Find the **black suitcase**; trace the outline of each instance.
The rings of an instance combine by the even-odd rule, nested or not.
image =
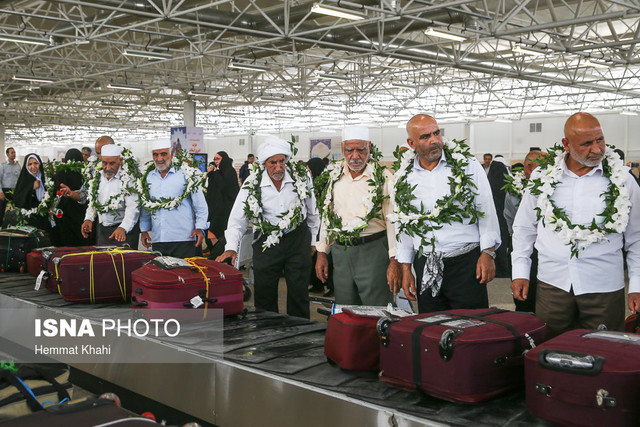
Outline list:
[[[0,230],[0,272],[27,272],[26,263],[27,254],[34,249],[39,247],[50,246],[51,243],[48,234],[43,231],[33,227],[25,226],[19,226],[17,227],[12,227]]]

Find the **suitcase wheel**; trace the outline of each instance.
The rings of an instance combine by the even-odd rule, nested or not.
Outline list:
[[[135,289],[135,293],[142,295],[143,294],[143,290],[140,288],[136,287]]]
[[[132,296],[132,305],[136,306],[137,307],[144,307],[148,306],[148,302],[146,301],[136,301],[134,296],[133,298]]]
[[[381,344],[385,347],[389,347],[389,333],[390,327],[393,322],[392,319],[387,318],[383,317],[378,320],[376,325],[376,329],[381,340]]]
[[[455,338],[463,332],[462,330],[447,329],[443,333],[440,340],[439,345],[439,351],[441,358],[445,361],[449,361],[451,358],[453,350],[453,345]]]

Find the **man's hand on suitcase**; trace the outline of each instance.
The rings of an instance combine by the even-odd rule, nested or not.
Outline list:
[[[512,293],[513,297],[518,300],[523,301],[527,300],[529,285],[529,280],[525,279],[514,279],[511,285]]]
[[[417,296],[416,290],[415,279],[411,270],[412,264],[410,263],[402,263],[402,287],[406,296],[409,301],[415,301]]]
[[[141,235],[141,242],[145,248],[150,248],[152,245],[151,239],[148,232],[142,232]]]
[[[235,251],[231,250],[227,250],[218,257],[217,257],[215,261],[218,262],[223,262],[227,259],[231,258],[231,266],[235,265],[237,254]]]
[[[92,221],[88,220],[85,220],[82,225],[81,228],[81,230],[82,236],[87,239],[92,230]]]
[[[114,239],[119,242],[123,242],[126,238],[126,234],[125,230],[121,227],[117,227],[115,231],[109,236],[109,239]]]
[[[640,313],[640,293],[629,293],[628,296],[628,306],[632,313],[635,312]]]

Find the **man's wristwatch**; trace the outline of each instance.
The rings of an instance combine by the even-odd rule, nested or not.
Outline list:
[[[493,259],[495,260],[496,256],[496,252],[489,249],[485,249],[481,251],[487,254]]]

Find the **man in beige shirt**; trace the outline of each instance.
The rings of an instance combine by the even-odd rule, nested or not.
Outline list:
[[[400,267],[395,258],[395,229],[386,216],[393,211],[388,195],[388,188],[391,173],[371,159],[371,144],[368,127],[360,126],[351,126],[343,129],[342,146],[344,161],[334,164],[328,168],[329,179],[318,203],[322,216],[319,240],[317,244],[318,256],[316,264],[316,274],[323,283],[328,279],[328,264],[327,253],[331,252],[334,264],[333,274],[335,298],[337,304],[362,305],[387,305],[401,286]]]

